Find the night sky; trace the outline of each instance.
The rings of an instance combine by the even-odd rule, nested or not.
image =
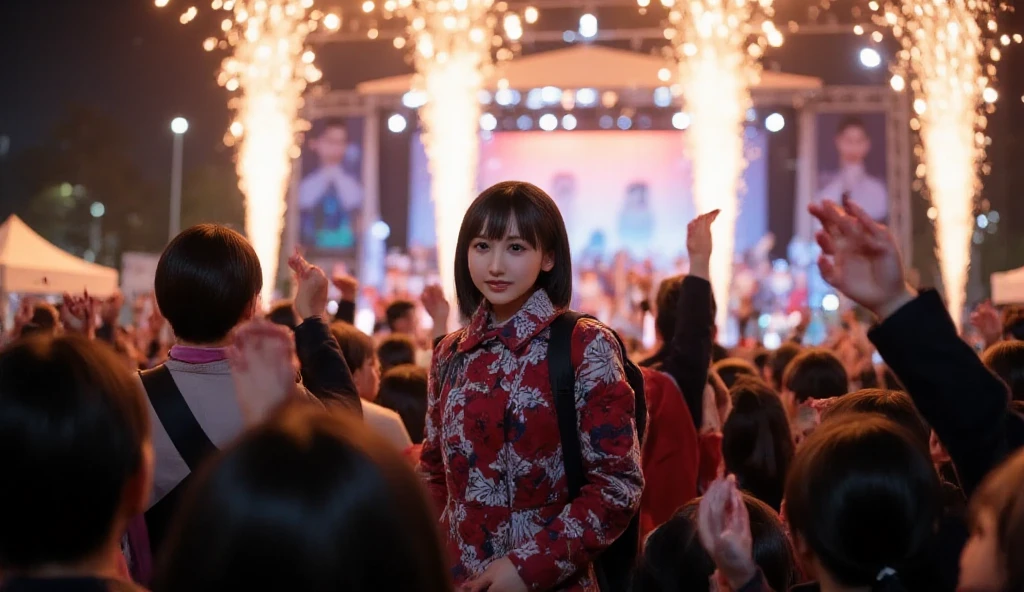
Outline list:
[[[206,0],[199,2],[201,16],[185,27],[178,22],[178,16],[191,2],[172,0],[168,9],[155,9],[151,0],[0,0],[0,135],[9,137],[11,154],[41,141],[67,104],[87,104],[117,118],[128,134],[133,154],[146,176],[160,186],[169,177],[171,146],[170,120],[178,114],[189,118],[191,126],[186,139],[185,170],[210,161],[228,162],[232,153],[220,142],[229,122],[225,91],[217,86],[214,77],[224,53],[202,51],[202,40],[218,31],[219,14],[214,14]],[[851,36],[795,36],[767,57],[784,71],[821,76],[829,83],[884,83],[888,77],[883,68],[869,73],[856,64],[856,50],[864,41]],[[335,43],[317,49],[319,63],[326,73],[325,82],[336,88],[350,88],[360,81],[407,71],[402,54],[386,41]],[[1009,49],[1000,68],[1000,125],[1008,134],[994,163],[1017,161],[1024,129],[1024,46]],[[1013,203],[1024,189],[1024,181],[1017,170],[993,183],[992,203]],[[1019,13],[1006,24],[1011,32],[1024,30]],[[11,211],[10,203],[0,203],[0,210]],[[578,10],[568,16],[578,19]],[[794,4],[787,0],[779,8]]]

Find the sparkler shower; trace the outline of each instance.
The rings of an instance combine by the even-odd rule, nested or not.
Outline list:
[[[722,211],[713,227],[715,246],[712,256],[711,267],[713,291],[719,305],[717,323],[722,329],[728,317],[728,303],[733,270],[735,228],[739,209],[740,178],[745,167],[743,127],[751,100],[750,89],[760,74],[759,60],[766,44],[781,45],[782,35],[771,22],[773,0],[686,0],[674,5],[666,1],[671,7],[666,35],[672,42],[673,58],[677,61],[681,91],[691,123],[685,134],[693,168],[695,206],[700,213],[718,209]]]
[[[995,74],[995,64],[983,65],[986,60],[999,61],[999,49],[987,41],[987,36],[980,23],[984,22],[990,34],[997,32],[994,9],[988,0],[905,0],[887,5],[882,18],[901,42],[900,64],[892,81],[894,89],[902,90],[908,77],[914,96],[914,109],[917,116],[910,124],[921,133],[919,177],[925,177],[932,202],[937,210],[936,237],[940,266],[949,310],[957,326],[961,326],[974,226],[974,200],[982,186],[979,171],[985,158],[987,114],[998,95],[990,85]]]

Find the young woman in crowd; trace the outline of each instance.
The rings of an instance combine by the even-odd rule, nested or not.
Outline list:
[[[592,560],[625,530],[638,509],[643,485],[633,392],[625,376],[621,349],[614,333],[598,322],[584,319],[577,323],[571,339],[578,427],[586,481],[578,496],[570,500],[548,368],[549,325],[569,306],[572,289],[570,251],[564,223],[555,203],[539,188],[523,182],[503,182],[484,191],[469,207],[459,232],[455,262],[456,290],[460,312],[470,320],[468,326],[443,338],[435,349],[431,370],[426,433],[420,465],[441,518],[455,582],[469,592],[520,592],[528,590],[598,591]]]
[[[787,416],[779,396],[766,384],[757,378],[743,377],[732,388],[732,410],[723,428],[722,452],[727,473],[735,475],[740,488],[778,511],[781,506],[786,476],[795,451]]]
[[[178,515],[153,585],[154,592],[217,592],[227,590],[277,590],[295,592],[375,592],[394,589],[410,592],[451,592],[452,588],[433,514],[418,477],[397,452],[343,411],[329,412],[310,405],[292,404],[245,434],[200,474]]]
[[[961,555],[959,589],[963,592],[1020,592],[1024,590],[1024,533],[1024,451],[1020,451],[987,476],[971,500],[969,511],[971,536]]]

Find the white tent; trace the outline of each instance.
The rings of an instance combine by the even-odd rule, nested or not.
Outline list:
[[[1024,267],[1018,269],[992,274],[990,279],[991,283],[992,300],[995,305],[1020,304],[1024,303]]]
[[[99,297],[110,296],[118,287],[118,270],[85,261],[66,252],[41,237],[19,218],[12,215],[0,227],[0,292],[7,294],[17,293],[38,294],[80,293],[84,290]]]

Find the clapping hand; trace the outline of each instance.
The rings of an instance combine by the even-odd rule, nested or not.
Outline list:
[[[736,484],[734,475],[724,479],[719,479],[712,483],[700,501],[698,512],[698,532],[702,544],[717,566],[719,576],[725,579],[731,589],[736,590],[750,582],[757,574],[758,568],[752,557],[752,539],[748,511]]]
[[[294,274],[298,287],[294,300],[294,306],[301,319],[305,320],[309,318],[324,315],[328,299],[328,280],[322,269],[307,262],[297,249],[295,254],[289,258],[288,263]]]
[[[894,237],[889,229],[871,219],[864,210],[850,200],[845,200],[842,207],[830,201],[811,205],[808,211],[822,223],[823,228],[817,234],[817,241],[823,250],[818,263],[823,278],[834,287],[884,320],[913,298],[914,294],[907,284],[903,265]]]
[[[690,260],[690,275],[708,280],[710,275],[710,260],[713,246],[711,229],[711,225],[720,214],[720,210],[714,210],[697,217],[688,224],[686,245]]]
[[[292,333],[286,328],[264,320],[252,320],[238,327],[233,334],[233,342],[228,352],[236,393],[246,421],[251,424],[261,421],[274,409],[281,405],[295,389],[299,365]]]

